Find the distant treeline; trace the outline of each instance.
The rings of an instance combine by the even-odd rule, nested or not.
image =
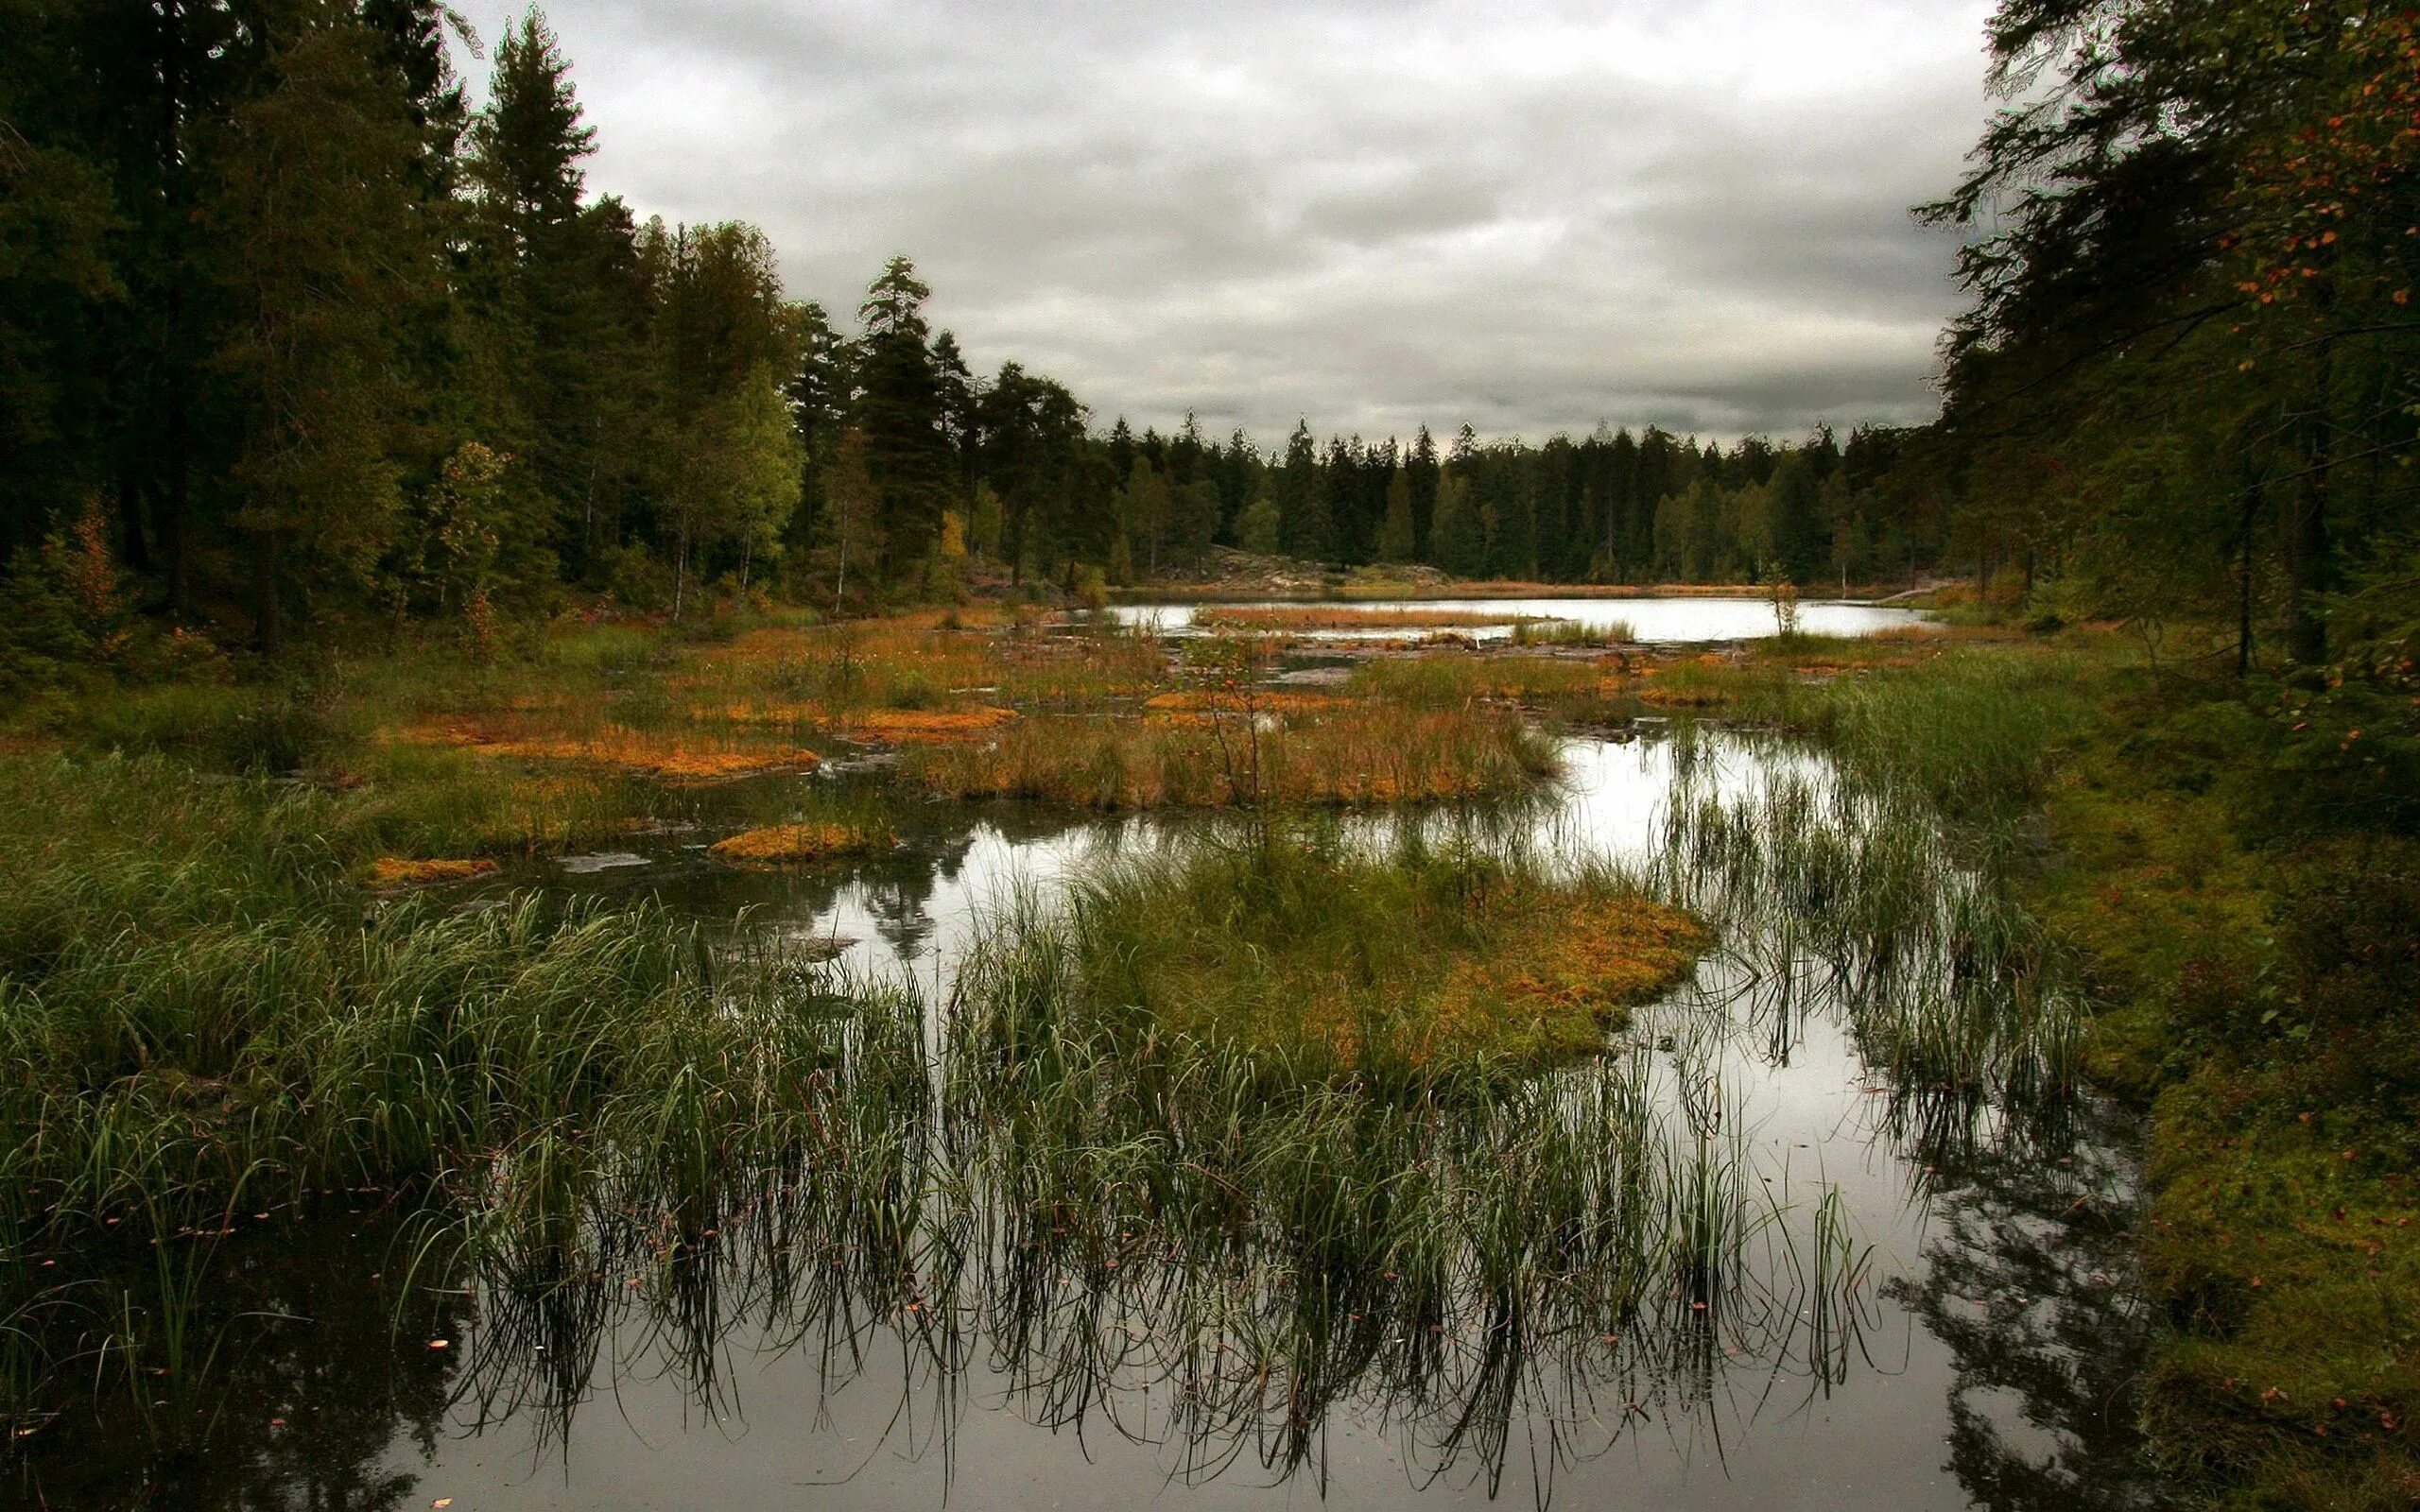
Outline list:
[[[1173,438],[1133,434],[1120,419],[1105,441],[1113,474],[1123,478],[1115,514],[1125,535],[1112,568],[1150,573],[1218,543],[1349,565],[1426,562],[1463,576],[1576,582],[1824,580],[1841,576],[1862,583],[1909,574],[1940,557],[1942,521],[1907,465],[1910,430],[1861,426],[1842,445],[1828,429],[1795,446],[1750,437],[1728,450],[1651,427],[1640,434],[1601,428],[1581,439],[1481,442],[1467,425],[1442,450],[1426,426],[1410,440],[1315,439],[1305,422],[1279,452],[1264,456],[1240,431],[1222,445],[1205,441],[1190,422]]]

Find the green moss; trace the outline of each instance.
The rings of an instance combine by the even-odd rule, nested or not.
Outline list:
[[[1768,685],[1753,708],[1830,740],[1854,770],[1922,789],[1972,827],[2084,985],[2096,1011],[2085,1061],[2101,1086],[2150,1108],[2149,1204],[2140,1230],[2146,1282],[2166,1321],[2146,1396],[2154,1449],[2198,1502],[2268,1510],[2410,1507],[2420,1498],[2411,1423],[2420,1400],[2420,843],[2369,831],[2385,810],[2342,824],[2342,806],[2314,801],[2290,731],[2273,716],[2257,682],[2155,680],[2107,642],[2071,635],[2058,641],[1956,650],[1917,667],[1813,684]]]

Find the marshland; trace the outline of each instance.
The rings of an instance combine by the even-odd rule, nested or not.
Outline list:
[[[22,0],[0,61],[0,1504],[38,1508],[1425,1505],[2385,1512],[2420,1505],[2420,634],[2418,20],[2386,7],[2276,0],[1541,6],[1035,8],[570,0],[497,20],[426,0]]]
[[[835,624],[727,623],[716,638],[564,624],[524,659],[333,658],[308,685],[165,686],[48,703],[1,763],[8,797],[8,1367],[16,1484],[53,1502],[309,1496],[382,1484],[493,1505],[827,1479],[836,1498],[986,1498],[1028,1477],[1105,1503],[1143,1472],[1177,1492],[1285,1483],[1345,1501],[1417,1488],[1544,1500],[1645,1474],[1705,1502],[1754,1504],[1819,1452],[1827,1484],[1931,1496],[1945,1435],[1983,1445],[2004,1474],[2038,1461],[1997,1436],[2045,1410],[2075,1485],[2144,1474],[2128,1391],[2149,1324],[2119,1234],[2139,1200],[2126,1118],[2085,1087],[2078,984],[2012,890],[2002,816],[1961,794],[2038,794],[2042,731],[1978,743],[1980,721],[2066,718],[2060,652],[1976,644],[1929,624],[1867,638],[1598,648],[1337,644],[1257,627],[1167,640],[1111,617],[969,609]],[[1946,1216],[2005,1202],[2043,1215],[2075,1339],[1974,1338],[1942,1325],[1955,1275],[2014,1264],[1999,1238],[1946,1228]],[[1995,1395],[2021,1369],[2076,1396]],[[1815,1428],[1853,1411],[1892,1445]]]

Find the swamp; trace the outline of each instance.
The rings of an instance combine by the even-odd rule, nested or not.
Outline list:
[[[543,1506],[809,1486],[835,1505],[1028,1495],[1118,1505],[1142,1476],[1166,1498],[1298,1484],[1339,1504],[1469,1496],[1588,1500],[1643,1480],[1703,1505],[1948,1503],[1995,1483],[2113,1507],[2152,1499],[2133,1395],[2151,1323],[2124,1235],[2142,1201],[2129,1116],[2084,1086],[2076,988],[2013,892],[2003,836],[1848,740],[1793,734],[1775,715],[1891,678],[1928,689],[1945,723],[2054,684],[2056,666],[1920,623],[1872,636],[1569,650],[1246,631],[1168,639],[1113,616],[1064,624],[968,612],[745,632],[720,644],[571,628],[519,669],[337,663],[311,689],[124,697],[8,755],[8,1220],[17,1256],[5,1336],[17,1486],[52,1504],[334,1503]],[[1028,777],[1011,797],[960,774],[1011,758]],[[2028,758],[1962,741],[1934,759],[1968,767]],[[1420,740],[1417,783],[1382,765]]]
[[[440,0],[0,0],[0,1512],[547,1512],[551,1509],[1660,1507],[1685,1512],[2414,1512],[2420,1483],[2420,9],[2349,0],[1665,0],[1634,6],[561,0],[482,15]]]

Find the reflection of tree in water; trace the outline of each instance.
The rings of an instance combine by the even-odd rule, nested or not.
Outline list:
[[[2162,1504],[2162,1488],[2143,1452],[2135,1390],[2149,1343],[2150,1319],[2134,1273],[2130,1231],[2138,1200],[2122,1130],[2103,1125],[2066,1146],[2071,1153],[2054,1160],[2034,1150],[1984,1152],[1938,1173],[1931,1203],[1942,1231],[1925,1246],[1922,1276],[1895,1285],[1893,1295],[1950,1349],[1955,1358],[1950,1467],[1978,1505],[1997,1509],[2130,1509]],[[2037,1442],[2012,1439],[1988,1401],[1996,1394],[2015,1395]]]
[[[385,1465],[400,1427],[427,1451],[443,1430],[454,1355],[426,1348],[426,1338],[455,1336],[467,1319],[468,1296],[432,1294],[399,1318],[393,1293],[372,1277],[398,1259],[389,1224],[339,1215],[271,1224],[196,1256],[208,1267],[190,1323],[209,1360],[174,1385],[156,1349],[137,1355],[130,1373],[106,1359],[88,1363],[75,1387],[93,1392],[28,1443],[6,1476],[28,1504],[60,1507],[170,1507],[205,1512],[292,1508],[392,1512],[410,1503],[417,1477]],[[95,1295],[126,1284],[138,1315],[156,1332],[163,1319],[148,1255],[95,1286]]]

